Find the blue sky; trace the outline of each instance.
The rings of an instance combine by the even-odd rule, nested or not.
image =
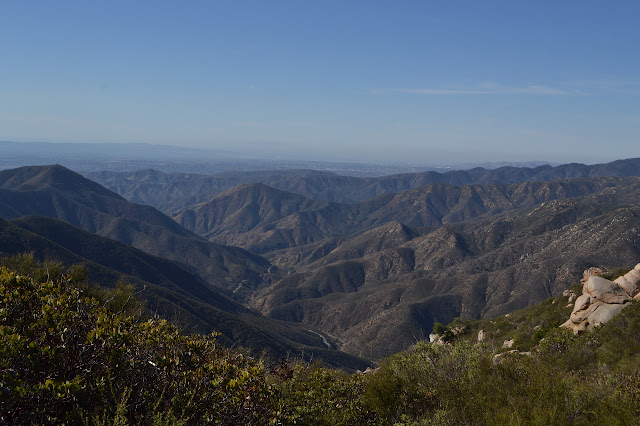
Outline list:
[[[262,152],[267,156],[307,159],[432,162],[450,160],[531,160],[592,162],[640,156],[640,24],[640,1],[535,1],[265,1],[4,1],[0,5],[0,141],[137,142]]]

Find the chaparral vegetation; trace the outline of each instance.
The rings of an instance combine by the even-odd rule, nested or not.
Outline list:
[[[152,316],[136,298],[131,287],[121,283],[112,290],[102,290],[87,283],[81,266],[67,269],[56,263],[38,264],[29,255],[5,259],[0,274],[0,420],[4,423],[39,424],[65,422],[79,424],[408,424],[630,424],[640,421],[640,375],[636,368],[640,351],[640,305],[633,303],[612,321],[591,333],[575,335],[565,329],[546,327],[526,353],[514,352],[495,358],[496,347],[491,340],[473,344],[460,333],[442,345],[418,342],[410,349],[387,358],[374,370],[349,374],[314,363],[285,359],[254,358],[239,348],[225,348],[216,342],[216,335],[183,335],[176,326]],[[516,316],[520,328],[536,307]],[[474,329],[474,324],[455,325],[457,329]],[[509,327],[508,320],[496,319],[505,329]],[[438,325],[439,332],[451,329]],[[544,317],[553,322],[554,315]]]

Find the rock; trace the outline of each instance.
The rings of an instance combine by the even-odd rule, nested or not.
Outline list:
[[[444,345],[445,343],[443,339],[443,336],[438,334],[432,333],[429,336],[429,343]]]
[[[514,341],[515,340],[511,339],[509,340],[505,340],[503,343],[502,348],[509,348],[509,349],[513,347]]]
[[[606,303],[621,304],[630,300],[631,298],[625,290],[616,283],[597,276],[593,276],[588,279],[583,288],[583,293],[588,293],[591,298],[591,302],[598,300]]]
[[[587,328],[592,329],[597,326],[604,324],[609,321],[623,309],[627,305],[619,304],[601,304],[588,318],[589,325],[588,323]]]
[[[577,297],[576,292],[570,289],[565,289],[562,294],[563,296],[568,298],[568,303],[571,303],[576,300]]]
[[[631,283],[623,276],[617,278],[614,282],[627,292],[627,294],[631,296],[632,297],[637,293],[637,289],[635,285]]]
[[[455,327],[450,331],[452,332],[454,336],[456,336],[464,332],[466,328],[467,327],[463,326],[461,327]]]
[[[584,272],[583,294],[575,300],[574,308],[568,321],[561,325],[570,329],[575,333],[590,330],[609,321],[623,309],[629,300],[640,300],[640,262],[629,272],[613,281],[608,280],[596,275],[603,272],[598,268],[590,268]],[[569,295],[568,289],[563,295]]]
[[[590,303],[585,309],[579,310],[574,310],[570,316],[570,321],[574,323],[574,324],[578,324],[586,320],[597,308],[604,303],[600,301],[595,301],[594,303]]]
[[[623,276],[617,278],[613,281],[617,284],[622,288],[632,297],[640,292],[640,271],[636,269],[633,269]]]
[[[630,270],[624,277],[631,282],[637,285],[640,281],[640,270],[633,268],[635,269]]]
[[[587,326],[588,322],[587,321],[581,322],[576,324],[570,319],[563,323],[560,327],[570,328],[569,329],[571,330],[576,334],[587,330]]]
[[[576,299],[574,307],[574,311],[580,311],[585,309],[589,306],[590,302],[590,297],[588,294],[584,294],[582,295]]]
[[[579,324],[575,327],[574,328],[574,333],[578,333],[586,331],[589,323],[587,322],[589,321],[586,321]]]
[[[573,328],[575,325],[571,320],[571,318],[564,323],[559,326],[562,327],[573,329]]]
[[[580,282],[585,282],[592,276],[600,275],[604,273],[606,271],[604,271],[600,268],[594,267],[590,267],[592,268],[589,268],[583,272],[583,277]]]
[[[485,334],[484,330],[479,330],[477,337],[477,341],[480,342],[484,341],[486,337],[486,332]]]

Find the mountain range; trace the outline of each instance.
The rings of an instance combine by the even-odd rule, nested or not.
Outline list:
[[[499,185],[454,185],[432,184],[399,193],[384,194],[363,202],[350,204],[316,201],[295,194],[277,190],[262,184],[241,185],[219,194],[210,201],[177,211],[173,218],[186,228],[212,241],[243,247],[257,253],[265,253],[284,248],[299,247],[331,237],[351,236],[395,220],[411,227],[432,227],[450,223],[462,222],[483,217],[491,217],[521,207],[528,207],[558,199],[569,199],[584,196],[608,198],[608,202],[615,203],[622,199],[631,200],[640,189],[640,178],[626,178],[597,178],[547,182],[529,182]]]
[[[132,172],[115,172],[111,171],[87,172],[85,176],[124,196],[128,200],[153,206],[166,213],[171,213],[188,206],[207,201],[222,192],[241,184],[261,183],[284,191],[296,193],[312,199],[348,203],[364,201],[378,195],[399,192],[435,183],[455,185],[516,183],[530,181],[548,181],[592,177],[617,177],[640,176],[640,159],[635,158],[594,165],[570,164],[556,166],[520,167],[506,166],[495,169],[476,168],[443,172],[430,171],[418,173],[409,173],[367,178],[337,175],[332,173],[307,170],[295,170],[231,172],[208,175],[188,173],[164,173],[154,170],[143,170]]]
[[[113,285],[121,278],[134,284],[151,310],[183,325],[185,330],[209,333],[214,330],[223,334],[223,340],[229,344],[243,344],[260,354],[265,349],[277,358],[294,354],[320,357],[330,364],[351,368],[367,366],[364,360],[331,349],[332,343],[321,334],[263,316],[232,299],[247,288],[252,288],[270,279],[267,272],[271,264],[259,256],[241,249],[213,244],[189,232],[153,208],[134,204],[74,172],[59,166],[42,166],[0,171],[1,255],[8,256],[31,251],[37,258],[60,261],[65,264],[82,263],[87,265],[93,282]],[[167,257],[157,257],[157,252]]]
[[[154,255],[164,257],[181,263],[195,271],[211,284],[230,291],[239,285],[256,286],[262,282],[262,275],[270,268],[270,262],[245,250],[211,243],[188,231],[153,207],[131,203],[119,195],[72,171],[60,166],[39,166],[0,171],[0,217],[8,220],[28,215],[39,215],[59,219],[90,232],[125,243]]]
[[[92,279],[101,283],[121,275],[147,291],[148,304],[164,315],[178,312],[187,330],[221,329],[228,340],[257,348],[269,346],[274,354],[310,352],[352,369],[406,348],[429,334],[435,322],[448,323],[458,317],[463,319],[490,318],[537,303],[570,287],[582,271],[592,266],[607,268],[637,264],[640,252],[640,160],[633,159],[592,166],[573,164],[554,167],[479,169],[441,173],[431,172],[370,178],[354,178],[313,171],[240,172],[217,175],[166,174],[150,170],[131,173],[104,172],[87,174],[110,189],[60,166],[27,167],[0,172],[0,222],[9,242],[0,249],[5,254],[34,250],[40,257],[56,256],[67,263],[80,261],[96,266]]]
[[[503,216],[470,223],[440,226],[430,231],[421,231],[396,223],[384,225],[344,242],[325,256],[305,266],[273,285],[257,292],[252,299],[252,305],[269,316],[307,324],[335,336],[341,342],[343,350],[376,359],[406,348],[426,335],[436,321],[447,323],[458,317],[465,319],[489,318],[534,304],[571,286],[582,271],[592,266],[612,267],[618,265],[632,265],[640,256],[640,210],[637,206],[623,207],[574,201],[555,201],[538,207],[517,210]]]

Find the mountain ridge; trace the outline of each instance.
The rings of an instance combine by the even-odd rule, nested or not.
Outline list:
[[[264,255],[277,250],[297,248],[331,238],[353,236],[389,222],[399,222],[412,228],[431,227],[495,216],[522,207],[532,206],[548,201],[598,195],[601,199],[620,200],[640,193],[640,177],[623,178],[585,178],[562,181],[540,182],[494,185],[465,185],[461,186],[433,184],[393,194],[383,194],[358,204],[345,204],[315,201],[267,187],[262,184],[245,185],[229,189],[208,202],[180,210],[174,217],[180,224],[210,240],[218,243],[238,246]],[[284,202],[288,203],[286,209],[275,209]]]
[[[441,226],[381,251],[359,256],[344,256],[332,263],[311,265],[254,294],[252,298],[252,306],[273,317],[302,323],[330,333],[340,339],[343,350],[376,358],[390,354],[411,344],[414,335],[428,334],[434,322],[450,323],[456,317],[467,319],[492,317],[525,307],[562,292],[582,270],[595,265],[606,267],[634,262],[640,255],[640,211],[638,206],[626,207],[592,203],[581,200],[563,200],[510,212],[500,218]],[[379,332],[394,338],[384,341],[391,349],[380,348]]]
[[[602,164],[588,165],[573,163],[556,166],[519,167],[507,166],[494,169],[477,168],[440,172],[431,171],[391,175],[374,178],[351,177],[313,170],[257,172],[233,172],[210,175],[202,175],[190,173],[134,172],[90,172],[85,175],[130,200],[151,205],[167,213],[174,213],[179,209],[205,201],[236,185],[259,182],[284,191],[292,192],[317,200],[350,203],[360,202],[384,193],[399,192],[433,183],[452,184],[452,185],[517,183],[527,181],[548,181],[584,177],[617,177],[640,176],[640,158],[631,158]]]
[[[319,333],[306,330],[287,323],[266,318],[231,299],[177,263],[145,253],[126,244],[87,232],[60,220],[41,216],[24,216],[10,221],[0,219],[0,257],[14,256],[30,252],[39,260],[57,261],[66,265],[77,264],[85,265],[90,282],[105,286],[114,286],[117,281],[122,280],[135,286],[137,296],[147,302],[149,310],[171,320],[182,327],[184,331],[208,334],[214,331],[221,333],[220,340],[228,346],[241,345],[251,349],[256,356],[266,353],[273,357],[300,356],[313,356],[321,358],[330,365],[349,369],[364,368],[368,364],[365,360],[338,352],[329,347]]]
[[[417,339],[428,335],[435,322],[447,323],[457,317],[468,319],[493,317],[534,303],[564,290],[576,274],[596,263],[607,268],[640,258],[640,177],[592,177],[571,180],[482,185],[452,185],[436,183],[397,193],[382,194],[362,202],[349,204],[315,200],[257,183],[235,187],[196,207],[210,210],[199,223],[207,236],[226,244],[237,244],[264,254],[266,258],[230,247],[204,258],[215,259],[235,251],[248,263],[217,263],[226,278],[213,284],[237,300],[271,318],[296,323],[299,327],[321,333],[340,349],[357,356],[378,359],[408,347]],[[146,222],[144,211],[132,203],[125,204],[124,215],[114,217],[96,201],[96,209],[83,210],[107,236],[113,235],[140,247],[149,242],[181,252],[188,270],[206,278],[206,272],[193,260],[198,251],[217,246],[183,228],[183,236],[172,234],[160,225]],[[57,191],[61,201],[40,206],[54,205],[54,213],[64,212],[66,204],[82,202],[63,197],[65,191]],[[8,195],[50,193],[37,188],[27,191],[0,189],[0,200]],[[24,214],[20,203],[4,203]],[[162,214],[151,208],[149,218]],[[105,196],[112,204],[125,203]],[[224,265],[237,265],[235,271]],[[102,216],[89,214],[97,210]]]
[[[241,283],[253,287],[262,284],[264,272],[272,265],[266,259],[242,249],[214,244],[185,229],[167,216],[150,206],[135,204],[72,171],[59,166],[39,166],[0,171],[0,217],[11,219],[33,214],[60,219],[84,230],[120,241],[152,254],[180,262],[199,274],[208,282],[230,293]]]

